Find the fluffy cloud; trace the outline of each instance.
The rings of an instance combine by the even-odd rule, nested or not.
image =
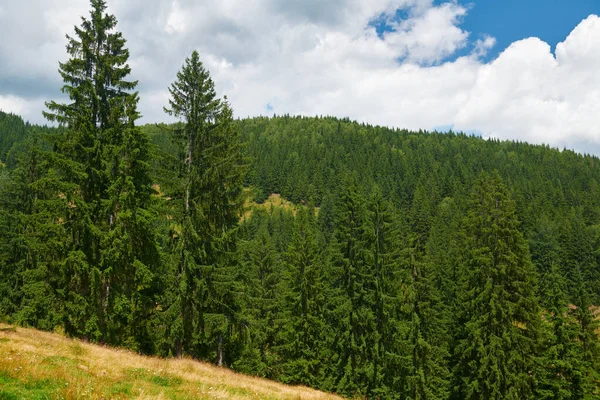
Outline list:
[[[561,147],[574,147],[579,151],[597,152],[600,146],[600,76],[596,71],[600,66],[600,17],[590,16],[579,24],[563,42],[558,44],[554,56],[549,45],[536,38],[529,38],[513,43],[494,61],[477,69],[477,78],[468,95],[468,99],[456,115],[454,122],[458,129],[475,129],[487,136],[509,139],[515,138],[537,143],[547,143]]]
[[[452,126],[456,129],[481,132],[484,136],[523,140],[598,152],[600,146],[600,73],[600,19],[594,15],[582,21],[553,53],[549,45],[533,37],[513,43],[490,63],[481,60],[496,43],[492,36],[474,37],[460,27],[469,10],[454,0],[439,4],[429,0],[333,0],[325,3],[315,0],[224,0],[217,2],[189,0],[111,0],[108,10],[116,14],[130,50],[134,78],[140,80],[141,108],[145,122],[166,120],[161,108],[167,101],[167,88],[185,59],[196,48],[213,76],[220,93],[227,94],[238,116],[278,113],[346,116],[371,123],[416,129],[431,129]],[[0,12],[0,36],[14,39],[0,41],[0,108],[19,113],[36,122],[41,122],[42,99],[58,98],[61,83],[56,70],[58,60],[65,60],[64,37],[87,11],[87,4],[79,0],[25,0],[4,5]],[[388,32],[378,35],[371,23],[375,19],[388,25]],[[16,15],[27,15],[29,29],[23,31]],[[469,54],[457,58],[456,52],[471,49]]]
[[[487,55],[488,51],[494,47],[496,43],[496,39],[490,35],[486,35],[482,38],[478,39],[475,43],[473,52],[476,56],[481,57]]]
[[[462,30],[457,26],[460,18],[466,15],[466,9],[454,3],[445,3],[438,7],[427,8],[422,14],[413,15],[408,19],[392,25],[396,30],[392,33],[384,35],[386,42],[394,48],[401,51],[401,57],[407,62],[413,62],[421,64],[429,64],[438,62],[453,54],[459,49],[465,47],[467,43],[468,33]]]

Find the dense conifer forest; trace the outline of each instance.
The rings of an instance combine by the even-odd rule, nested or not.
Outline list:
[[[104,0],[91,0],[91,12],[68,40],[69,59],[59,64],[68,103],[48,101],[45,114],[50,126],[31,125],[15,115],[0,112],[0,319],[105,344],[126,347],[144,354],[202,359],[249,374],[357,397],[389,399],[588,399],[600,397],[600,345],[597,307],[600,303],[600,158],[539,145],[491,140],[459,133],[415,132],[370,125],[339,118],[278,116],[234,120],[232,105],[218,95],[197,51],[188,56],[170,87],[165,112],[181,122],[139,126],[137,82],[129,80],[128,51],[114,16],[107,14]],[[294,203],[290,206],[261,206],[275,194]]]

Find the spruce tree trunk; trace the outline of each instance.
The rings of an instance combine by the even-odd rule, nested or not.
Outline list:
[[[193,134],[190,134],[188,141],[188,146],[186,159],[184,161],[186,168],[185,199],[182,232],[182,243],[181,250],[180,269],[179,273],[180,277],[180,281],[187,278],[186,268],[187,269],[186,255],[187,239],[188,235],[187,228],[187,222],[190,217],[190,198],[191,176],[193,158],[194,140]],[[183,343],[188,341],[190,337],[188,326],[188,321],[191,317],[187,311],[184,299],[189,299],[189,286],[187,289],[187,293],[180,293],[180,305],[181,307],[180,316],[183,326],[183,336],[178,342],[176,346],[176,354],[177,358],[182,358],[183,350]]]
[[[188,147],[188,152],[187,157],[185,161],[187,165],[187,172],[186,170],[187,177],[185,199],[185,218],[187,219],[189,216],[189,200],[190,196],[191,176],[193,159],[194,143],[194,133],[190,133]]]
[[[182,359],[182,340],[178,340],[176,346],[176,358]]]
[[[218,364],[217,362],[218,367],[222,367],[223,363],[222,341],[222,335],[220,332],[218,340]]]

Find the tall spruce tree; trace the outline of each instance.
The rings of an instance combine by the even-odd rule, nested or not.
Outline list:
[[[582,398],[576,394],[584,376],[581,343],[577,340],[578,332],[577,322],[569,310],[566,292],[566,282],[556,264],[551,264],[549,272],[546,277],[546,290],[543,294],[546,300],[545,322],[543,326],[543,353],[540,358],[540,370],[538,378],[538,383],[537,397],[544,399],[569,399]]]
[[[568,296],[573,301],[578,294],[577,282],[574,280],[580,272],[584,280],[589,281],[593,286],[596,281],[594,276],[595,272],[594,246],[592,233],[586,225],[586,217],[583,207],[573,207],[564,215],[564,219],[560,225],[560,244],[559,257],[563,260],[560,264],[563,274],[567,278]],[[596,295],[590,291],[589,295]],[[589,299],[594,299],[595,296]]]
[[[367,216],[364,201],[358,190],[356,178],[348,177],[346,186],[342,191],[338,213],[337,229],[332,244],[333,279],[335,279],[334,293],[336,341],[334,343],[334,353],[338,354],[335,390],[348,395],[364,395],[368,393],[370,384],[373,380],[373,355],[377,347],[376,320],[374,308],[374,282],[370,260],[370,232],[367,227]]]
[[[400,230],[391,205],[384,198],[380,189],[376,186],[369,201],[368,229],[372,231],[372,255],[371,262],[373,271],[374,287],[374,301],[373,310],[376,322],[376,344],[374,344],[372,382],[370,382],[370,394],[384,398],[391,398],[394,392],[401,386],[399,372],[402,367],[399,356],[402,352],[400,336],[402,336],[401,309],[398,282],[401,278],[400,249],[402,245]]]
[[[244,297],[243,307],[245,316],[244,320],[251,334],[245,346],[242,356],[234,365],[237,370],[247,373],[272,379],[278,366],[276,355],[273,351],[277,334],[280,329],[281,321],[280,315],[281,299],[279,288],[281,280],[281,262],[272,239],[267,229],[267,224],[263,223],[260,227],[253,240],[243,243],[238,260],[241,268],[240,275],[244,277]]]
[[[462,292],[457,313],[460,322],[455,353],[457,364],[454,370],[456,381],[454,398],[467,399],[525,399],[534,397],[534,360],[540,318],[535,294],[535,276],[527,245],[519,229],[519,222],[515,214],[515,206],[497,171],[490,175],[482,172],[473,189],[469,210],[464,222],[465,239],[464,244],[466,252]]]
[[[70,59],[58,67],[65,84],[61,90],[71,99],[68,103],[48,102],[45,117],[67,129],[54,137],[53,172],[60,182],[56,195],[67,204],[59,217],[69,229],[65,245],[66,255],[61,264],[61,293],[65,308],[64,322],[66,333],[124,345],[148,352],[152,351],[152,342],[147,324],[154,309],[153,292],[159,265],[158,249],[151,225],[150,207],[152,190],[149,175],[147,136],[136,127],[138,94],[134,91],[138,81],[126,80],[131,71],[127,63],[129,56],[122,33],[114,31],[117,23],[116,17],[106,13],[106,1],[91,0],[90,18],[82,18],[81,27],[75,27],[75,37],[67,36],[67,49]]]
[[[36,135],[25,141],[23,151],[19,155],[16,167],[11,174],[11,179],[2,191],[0,220],[6,224],[2,232],[3,253],[5,257],[0,263],[0,273],[3,279],[0,288],[3,299],[0,308],[0,314],[11,315],[13,320],[23,325],[51,330],[60,324],[61,304],[57,300],[57,273],[55,260],[60,257],[62,240],[65,233],[64,226],[55,217],[52,212],[53,207],[60,207],[62,201],[51,194],[53,193],[44,182],[49,180],[47,175],[48,159],[46,152],[40,146],[40,137]]]
[[[426,256],[428,261],[431,265],[431,279],[439,293],[445,305],[448,306],[455,303],[457,299],[457,287],[459,272],[458,264],[461,252],[459,246],[457,234],[460,224],[461,214],[454,199],[447,197],[440,202],[437,208],[436,216],[433,218],[432,225],[426,247]]]
[[[303,208],[297,213],[293,239],[286,254],[286,267],[284,275],[285,289],[284,302],[286,310],[284,326],[281,334],[282,348],[281,352],[285,361],[284,367],[284,380],[289,383],[309,385],[315,387],[321,386],[324,357],[325,338],[327,334],[326,325],[323,314],[326,301],[324,290],[325,284],[323,278],[324,261],[317,242],[313,209],[307,210]]]
[[[448,397],[449,380],[450,374],[448,368],[447,323],[439,294],[432,281],[430,276],[431,265],[421,259],[415,248],[409,248],[408,260],[409,264],[408,278],[404,288],[404,305],[405,321],[407,328],[403,349],[405,361],[405,383],[402,391],[407,399],[415,400],[434,399],[444,399]]]
[[[172,307],[179,312],[174,317],[181,328],[174,339],[177,345],[176,353],[191,352],[202,358],[212,358],[221,366],[224,362],[223,348],[232,344],[223,341],[234,336],[237,314],[231,282],[236,229],[243,206],[242,183],[247,169],[242,155],[238,129],[233,125],[232,111],[226,100],[217,99],[212,79],[200,60],[198,52],[194,51],[186,60],[175,81],[169,88],[170,95],[169,107],[165,107],[165,112],[180,119],[182,123],[172,137],[181,149],[181,168],[180,213],[181,235],[177,246],[179,254],[176,291],[177,295]]]
[[[406,248],[404,252],[404,270],[401,294],[403,301],[403,323],[406,329],[402,336],[402,347],[403,369],[401,391],[405,399],[444,399],[448,397],[449,375],[447,360],[448,360],[446,311],[442,304],[439,292],[435,285],[437,276],[433,272],[436,265],[433,257],[428,257],[425,252],[429,243],[432,209],[433,211],[431,196],[433,184],[428,183],[428,190],[421,183],[417,186],[408,219],[411,228]],[[445,257],[451,257],[452,253],[446,253]]]

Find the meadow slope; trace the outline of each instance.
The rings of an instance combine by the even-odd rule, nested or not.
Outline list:
[[[17,399],[209,399],[280,399],[333,400],[342,398],[304,387],[289,386],[258,378],[241,375],[227,369],[188,359],[165,359],[142,356],[125,350],[103,347],[68,338],[58,334],[0,324],[0,400]]]

